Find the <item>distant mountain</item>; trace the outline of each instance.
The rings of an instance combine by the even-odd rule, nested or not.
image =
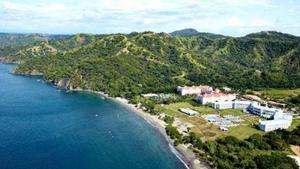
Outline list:
[[[179,30],[169,33],[173,36],[191,36],[198,35],[199,33],[196,29],[190,28],[188,28],[186,29]]]
[[[209,33],[202,32],[198,32],[196,29],[188,28],[189,29],[184,29],[175,31],[170,33],[170,35],[175,36],[181,36],[185,37],[198,36],[210,38],[214,39],[221,38],[225,37],[225,36],[217,34]]]
[[[34,44],[41,42],[45,42],[49,40],[57,40],[66,38],[70,36],[71,35],[59,35],[41,34],[24,34],[6,33],[0,33],[0,46],[21,46],[25,45]]]

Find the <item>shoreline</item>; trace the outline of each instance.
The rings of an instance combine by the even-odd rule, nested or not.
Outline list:
[[[130,110],[142,118],[149,124],[161,133],[168,145],[171,151],[180,161],[184,165],[186,169],[210,169],[206,167],[202,167],[202,168],[198,165],[194,161],[198,160],[195,155],[191,150],[187,148],[185,149],[179,148],[179,146],[175,147],[173,144],[173,140],[168,136],[165,130],[165,122],[157,117],[148,113],[147,113],[141,109],[140,109],[133,104],[130,104],[128,100],[124,98],[118,97],[112,97],[107,94],[104,93],[104,92],[78,88],[73,89],[69,89],[65,87],[63,88],[55,83],[45,80],[44,81],[49,84],[50,84],[59,89],[63,89],[66,92],[78,92],[93,93],[102,97],[102,99],[108,99],[124,107],[125,108]],[[3,63],[1,60],[0,64],[17,64],[15,63]],[[42,76],[40,75],[32,74],[29,76]],[[186,154],[191,154],[191,152],[193,156],[188,155]],[[18,74],[23,76],[26,74]],[[11,73],[14,74],[16,73]]]
[[[130,110],[136,114],[141,117],[148,123],[153,127],[159,131],[167,142],[170,149],[173,154],[184,164],[187,169],[198,169],[190,166],[190,161],[182,155],[173,145],[173,142],[166,133],[165,131],[165,127],[162,120],[159,121],[159,119],[149,114],[138,108],[133,104],[128,103],[128,100],[119,97],[113,98],[110,97],[111,100],[121,105]]]
[[[59,86],[52,82],[46,81],[44,82],[49,83],[56,87],[64,90],[67,92],[83,92],[96,94],[106,99],[108,99],[123,106],[123,107],[128,109],[135,113],[137,115],[144,119],[145,121],[153,127],[160,132],[168,144],[169,147],[172,153],[184,164],[185,168],[190,169],[210,169],[210,167],[204,163],[205,164],[200,164],[199,160],[193,152],[182,144],[176,147],[173,144],[173,140],[167,135],[165,130],[164,121],[155,116],[145,112],[141,109],[137,108],[135,104],[130,104],[127,99],[119,97],[111,97],[103,92],[85,89],[72,89],[62,88],[62,86]],[[37,76],[35,75],[29,75],[32,76]],[[7,64],[9,63],[5,63],[3,64]],[[203,162],[203,160],[200,161]]]
[[[153,127],[160,132],[168,144],[169,147],[171,151],[184,165],[187,169],[210,169],[210,168],[207,164],[203,164],[203,160],[197,158],[193,151],[187,148],[185,145],[181,144],[176,147],[173,145],[173,141],[166,133],[165,129],[165,125],[166,123],[162,120],[157,118],[159,117],[148,113],[137,107],[133,104],[130,104],[128,100],[124,98],[118,97],[111,97],[105,93],[91,90],[73,89],[72,90],[68,90],[66,91],[75,92],[84,92],[97,94],[116,103],[133,112],[137,115],[144,119],[145,121]]]

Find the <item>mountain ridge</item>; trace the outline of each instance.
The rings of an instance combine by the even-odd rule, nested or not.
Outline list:
[[[170,35],[175,36],[191,37],[192,36],[200,36],[214,39],[226,37],[225,35],[211,33],[205,32],[200,32],[193,28],[185,28],[187,29],[183,29],[171,32]]]
[[[65,78],[69,83],[68,88],[76,88],[96,90],[105,92],[113,96],[128,96],[141,93],[154,92],[171,92],[178,85],[209,84],[209,85],[220,86],[226,85],[238,89],[272,87],[296,87],[300,86],[299,37],[291,38],[283,33],[270,38],[260,37],[252,35],[238,38],[228,37],[214,39],[209,37],[197,36],[175,36],[165,33],[148,32],[125,34],[95,35],[74,35],[66,39],[47,42],[59,52],[40,56],[38,55],[33,56],[25,54],[23,58],[29,58],[16,69],[16,73],[29,74],[33,71],[45,74],[45,79],[56,83]]]

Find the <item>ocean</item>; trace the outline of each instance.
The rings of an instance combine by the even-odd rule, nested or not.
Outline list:
[[[34,77],[17,76],[10,74],[15,65],[0,64],[0,169],[185,169],[184,165],[171,151],[167,142],[162,135],[158,131],[139,116],[123,106],[111,100],[101,98],[101,96],[95,94],[80,92],[68,92],[58,89],[53,86],[43,82],[42,78]]]

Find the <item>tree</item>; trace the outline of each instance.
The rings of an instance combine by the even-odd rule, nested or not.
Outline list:
[[[289,157],[285,154],[279,153],[271,153],[271,155],[259,155],[255,157],[255,159],[258,169],[293,169],[297,169],[299,168],[294,159],[293,159]]]

